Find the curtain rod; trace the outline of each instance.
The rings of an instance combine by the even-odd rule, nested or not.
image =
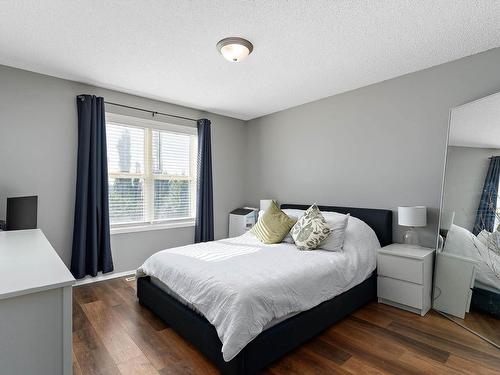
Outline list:
[[[159,115],[171,117],[185,120],[197,122],[199,120],[193,118],[185,117],[177,115],[166,113],[155,111],[145,109],[137,107],[131,106],[105,101],[104,103],[107,104],[135,110],[151,113],[154,118],[155,115]]]

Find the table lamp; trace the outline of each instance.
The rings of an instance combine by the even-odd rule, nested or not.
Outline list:
[[[404,244],[419,245],[419,241],[418,234],[414,229],[416,227],[426,227],[426,206],[399,206],[398,209],[398,225],[403,226],[409,227],[404,236]]]
[[[264,199],[260,200],[260,211],[266,211],[269,206],[271,205],[274,200],[272,199]]]

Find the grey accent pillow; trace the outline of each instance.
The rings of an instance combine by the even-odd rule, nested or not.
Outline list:
[[[318,247],[324,250],[333,251],[342,251],[347,227],[350,216],[349,212],[347,215],[343,215],[338,218],[334,218],[329,215],[327,215],[326,219],[327,223],[330,228],[331,232],[327,239],[322,242]]]
[[[331,231],[327,223],[316,204],[315,204],[308,208],[302,217],[300,217],[296,224],[292,227],[291,232],[292,237],[298,249],[303,250],[312,250],[317,248],[323,241],[327,239],[331,232]]]

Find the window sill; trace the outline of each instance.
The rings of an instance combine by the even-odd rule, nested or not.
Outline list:
[[[183,220],[168,222],[149,224],[141,224],[137,225],[121,226],[111,227],[110,231],[111,235],[129,233],[159,230],[178,228],[187,227],[194,227],[195,223],[194,219],[189,219],[187,220]]]

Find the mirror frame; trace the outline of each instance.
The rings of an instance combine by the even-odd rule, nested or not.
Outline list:
[[[496,343],[481,334],[451,318],[445,313],[434,308],[435,289],[435,285],[437,262],[437,254],[443,251],[442,246],[444,246],[444,242],[439,240],[443,239],[440,233],[443,212],[444,192],[446,181],[446,167],[448,159],[448,151],[452,121],[453,112],[459,108],[461,108],[483,101],[490,99],[495,96],[500,96],[500,91],[460,105],[450,108],[448,112],[448,121],[445,140],[444,150],[443,169],[441,187],[441,191],[439,203],[439,211],[437,231],[435,249],[435,253],[433,269],[433,282],[431,296],[431,309],[466,330],[486,341],[496,347],[500,349],[500,343]],[[442,242],[441,247],[440,242]]]

